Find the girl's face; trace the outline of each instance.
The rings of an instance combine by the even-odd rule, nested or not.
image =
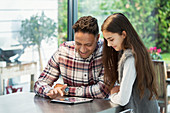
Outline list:
[[[123,49],[122,44],[122,43],[126,36],[126,32],[124,31],[123,30],[122,35],[117,34],[119,33],[114,33],[106,31],[103,31],[103,35],[106,40],[107,40],[108,46],[114,47],[113,48],[117,51],[119,51]]]

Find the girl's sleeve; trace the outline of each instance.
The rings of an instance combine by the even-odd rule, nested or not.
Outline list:
[[[112,102],[116,104],[118,104],[122,106],[126,105],[129,101],[131,96],[133,85],[135,81],[136,77],[136,73],[135,62],[134,57],[129,57],[125,62],[124,66],[123,75],[122,82],[121,80],[120,87],[120,91],[117,93],[113,94],[109,97]]]

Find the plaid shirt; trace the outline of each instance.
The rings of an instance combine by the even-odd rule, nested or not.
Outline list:
[[[40,76],[38,80],[35,84],[34,89],[37,94],[41,96],[46,97],[46,93],[48,93],[52,88],[54,82],[57,81],[60,75],[62,76],[64,83],[68,85],[68,95],[73,96],[77,96],[95,98],[104,98],[108,94],[109,90],[105,87],[103,78],[104,74],[104,71],[102,63],[102,43],[103,42],[99,41],[97,46],[93,53],[87,58],[85,59],[81,58],[79,54],[77,53],[75,49],[75,45],[74,41],[70,41],[62,44],[59,48],[57,52],[55,52],[53,56],[52,56],[43,72]]]

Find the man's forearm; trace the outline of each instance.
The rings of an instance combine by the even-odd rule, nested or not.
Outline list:
[[[88,86],[74,87],[69,87],[69,93],[68,94],[72,96],[78,96],[90,98],[105,98],[109,91],[103,84],[99,83],[94,85]]]
[[[40,83],[43,81],[37,81],[34,86],[34,92],[38,95],[43,97],[47,97],[46,95],[52,88],[53,90],[53,88],[45,83]]]

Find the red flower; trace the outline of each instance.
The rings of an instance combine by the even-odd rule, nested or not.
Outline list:
[[[157,60],[162,59],[161,54],[160,56],[161,49],[157,49],[157,47],[150,47],[148,51],[150,54],[150,55],[153,60]]]
[[[153,47],[153,50],[156,50],[157,48],[158,47]]]
[[[161,49],[157,49],[158,55],[161,51]]]

